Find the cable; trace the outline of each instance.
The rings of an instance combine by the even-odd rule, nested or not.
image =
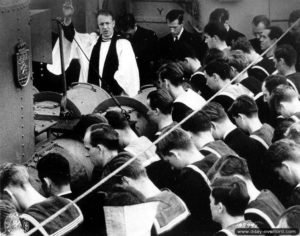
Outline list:
[[[95,190],[103,184],[112,177],[118,173],[130,164],[140,156],[150,149],[158,143],[172,132],[182,124],[194,115],[199,111],[202,109],[199,109],[194,111],[182,120],[161,136],[157,139],[150,145],[144,150],[134,156],[129,160],[125,163],[100,181],[92,187],[79,196],[72,202],[71,202],[51,216],[42,222],[41,221],[40,226],[43,226],[50,222],[67,209],[71,206],[76,203]],[[214,95],[209,99],[206,101],[205,105],[212,101],[212,100],[227,88],[233,82],[237,80],[239,76],[240,76],[249,69],[252,65],[256,64],[259,60],[259,58],[251,63],[243,70],[231,80],[231,82],[220,90]],[[292,24],[272,45],[261,54],[261,56],[265,55],[268,51],[272,49],[286,34],[299,22],[300,22],[300,18]],[[30,235],[39,229],[37,228],[39,227],[35,227],[29,231],[26,235]]]

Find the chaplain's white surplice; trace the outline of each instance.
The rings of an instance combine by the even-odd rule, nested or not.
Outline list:
[[[129,41],[125,39],[118,39],[116,43],[116,49],[119,63],[118,68],[114,75],[114,78],[127,95],[131,97],[135,96],[139,92],[140,84],[139,73],[133,49]],[[93,48],[97,42],[99,37],[96,33],[86,34],[79,33],[75,31],[74,40],[72,42],[68,41],[64,36],[63,39],[63,45],[65,69],[67,69],[72,59],[79,59],[81,67],[80,73],[79,82],[88,82],[89,62]],[[59,40],[57,40],[52,52],[53,64],[48,64],[47,69],[52,73],[57,75],[61,74],[61,68],[59,44]],[[102,42],[100,48],[99,73],[101,77],[106,57],[111,41],[106,42]],[[76,40],[78,44],[74,41]]]

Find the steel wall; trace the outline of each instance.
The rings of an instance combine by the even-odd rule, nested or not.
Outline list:
[[[27,86],[21,89],[16,86],[14,73],[15,69],[13,61],[15,53],[15,48],[19,40],[21,39],[26,43],[28,48],[30,48],[29,1],[27,0],[0,0],[0,47],[1,51],[0,56],[0,82],[1,80],[0,93],[1,98],[0,103],[0,162],[10,161],[11,162],[23,162],[31,157],[34,150],[34,135],[33,112],[32,89],[32,81],[30,80]]]

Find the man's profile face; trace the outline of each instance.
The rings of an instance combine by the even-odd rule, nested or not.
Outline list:
[[[269,36],[270,31],[269,29],[265,29],[265,31],[264,29],[260,37],[260,42],[261,48],[262,50],[266,50],[268,48],[272,45],[272,41]]]
[[[88,152],[88,157],[94,166],[102,166],[102,162],[103,162],[101,158],[101,154],[99,148],[97,146],[95,147],[91,145],[90,134],[91,134],[90,130],[87,130],[87,131],[84,138],[84,144],[85,148]]]
[[[204,35],[205,41],[205,42],[207,45],[209,49],[214,48],[216,48],[215,42],[215,38],[210,36],[211,35],[206,34]]]
[[[263,22],[259,22],[261,23],[257,23],[259,24],[257,25],[252,24],[252,30],[253,34],[256,39],[260,39],[261,34],[262,36],[263,29],[264,31],[266,27]]]
[[[183,26],[182,22],[181,24],[179,24],[179,20],[177,19],[171,22],[168,20],[167,19],[167,24],[169,28],[170,32],[174,38],[175,37],[178,36],[181,31],[183,27]]]
[[[99,15],[97,19],[98,26],[101,34],[103,38],[108,38],[112,37],[114,30],[115,22],[111,16],[101,15]]]

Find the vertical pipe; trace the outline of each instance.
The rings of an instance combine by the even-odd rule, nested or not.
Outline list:
[[[60,115],[63,116],[66,114],[67,110],[66,111],[67,95],[67,91],[66,78],[64,60],[63,43],[63,32],[62,23],[58,20],[57,22],[59,30],[59,39],[60,55],[61,65],[62,77],[62,81],[63,95],[61,101],[61,106]]]

